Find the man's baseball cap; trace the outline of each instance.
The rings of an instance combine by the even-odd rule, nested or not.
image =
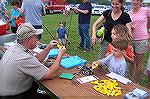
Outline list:
[[[35,29],[32,25],[32,24],[28,22],[29,23],[25,23],[21,25],[18,27],[16,35],[18,40],[23,40],[28,38],[32,36],[33,35],[37,35],[42,33],[44,31],[41,29]]]

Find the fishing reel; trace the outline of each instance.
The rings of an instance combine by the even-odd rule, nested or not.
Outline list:
[[[51,59],[47,59],[44,63],[45,66],[49,68],[50,67],[52,67],[50,66],[54,63],[53,62]]]
[[[47,44],[41,44],[37,46],[39,47],[37,48],[44,49],[47,47]]]
[[[79,69],[81,73],[87,75],[87,76],[92,75],[95,73],[93,71],[90,67],[86,66],[80,66]]]

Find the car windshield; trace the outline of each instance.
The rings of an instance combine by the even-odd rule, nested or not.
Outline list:
[[[106,7],[102,6],[95,6],[95,8],[100,8],[104,9]]]

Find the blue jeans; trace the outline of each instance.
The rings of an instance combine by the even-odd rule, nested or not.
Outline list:
[[[79,24],[78,26],[79,30],[80,40],[80,47],[83,48],[84,48],[84,43],[86,40],[86,49],[90,49],[90,40],[89,31],[90,25],[88,24]]]

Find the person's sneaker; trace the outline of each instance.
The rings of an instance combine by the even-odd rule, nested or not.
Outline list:
[[[85,53],[90,51],[90,49],[84,49],[83,52],[85,52]]]
[[[37,91],[37,93],[44,94],[46,94],[46,91],[42,90],[38,88]]]
[[[81,50],[85,49],[78,46],[76,49],[76,50],[81,49]]]

